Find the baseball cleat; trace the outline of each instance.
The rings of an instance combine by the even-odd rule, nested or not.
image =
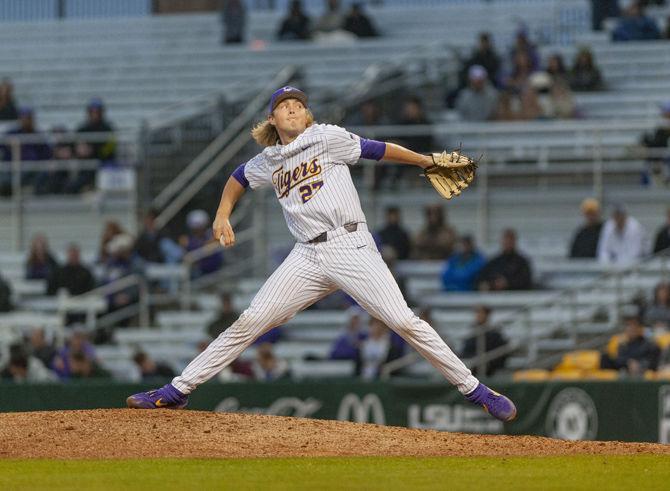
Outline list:
[[[515,405],[509,398],[490,389],[482,383],[479,383],[475,390],[464,396],[471,402],[480,406],[491,415],[500,421],[507,422],[514,420],[517,415],[517,411]]]
[[[137,409],[157,409],[161,408],[170,409],[183,409],[188,403],[188,396],[183,394],[170,384],[167,384],[159,389],[138,393],[130,396],[126,399],[127,407]]]

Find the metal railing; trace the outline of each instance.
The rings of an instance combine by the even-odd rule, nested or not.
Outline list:
[[[499,357],[518,354],[525,351],[525,361],[528,367],[551,368],[560,360],[562,353],[539,357],[541,342],[548,339],[555,339],[557,333],[568,334],[563,348],[573,350],[578,349],[599,348],[619,327],[622,307],[631,302],[637,291],[635,287],[626,292],[624,286],[626,281],[637,275],[648,273],[657,276],[659,281],[667,281],[670,277],[670,249],[651,256],[633,265],[615,269],[581,285],[560,291],[545,300],[534,302],[505,316],[497,322],[486,327],[477,327],[476,356],[469,360],[463,360],[471,367],[477,368],[479,373],[485,373],[486,365]],[[522,327],[523,335],[496,349],[486,352],[485,347],[485,333],[497,330],[503,331],[515,327]],[[602,306],[607,308],[608,325],[609,329],[606,333],[596,333],[580,341],[580,334],[588,334],[588,330],[582,333],[580,328],[587,324],[593,323],[594,316]],[[422,360],[418,353],[413,352],[386,364],[381,371],[381,377],[385,378]],[[543,333],[538,333],[532,318],[533,312],[554,309],[568,314],[542,329]],[[615,291],[614,299],[595,305],[589,305],[588,296],[594,297],[599,293],[605,293]],[[586,297],[580,300],[580,294]]]

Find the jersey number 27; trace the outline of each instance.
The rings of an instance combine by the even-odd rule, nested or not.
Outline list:
[[[310,200],[323,185],[323,181],[319,180],[320,181],[315,181],[305,185],[301,186],[298,190],[301,197],[303,204]]]

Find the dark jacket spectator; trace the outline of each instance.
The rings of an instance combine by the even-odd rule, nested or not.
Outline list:
[[[476,281],[486,262],[485,258],[475,247],[474,240],[469,236],[464,236],[461,240],[461,251],[454,254],[449,258],[442,273],[442,283],[445,291],[474,291],[477,287]]]
[[[488,75],[489,79],[493,85],[498,85],[498,80],[500,68],[500,58],[493,47],[489,33],[484,32],[479,35],[478,45],[463,65],[459,73],[459,88],[466,87],[468,80],[468,75],[470,67],[477,65],[484,67]]]
[[[36,328],[31,331],[28,339],[29,347],[31,354],[42,362],[45,367],[50,367],[57,352],[53,344],[47,340],[45,331],[41,328]]]
[[[281,40],[306,40],[310,38],[310,18],[302,11],[302,4],[300,0],[293,0],[288,14],[283,20],[277,36]]]
[[[670,101],[665,101],[660,108],[662,123],[651,133],[645,133],[642,138],[641,144],[649,150],[649,154],[646,159],[647,167],[643,175],[643,184],[649,184],[655,182],[663,186],[670,184]]]
[[[221,0],[223,3],[221,10],[221,20],[223,28],[222,43],[229,44],[242,43],[244,40],[244,33],[246,25],[246,10],[244,1],[240,0]]]
[[[13,87],[11,83],[8,79],[4,79],[0,84],[0,121],[9,121],[18,119],[18,113],[13,96]]]
[[[157,263],[161,263],[165,262],[165,257],[162,250],[161,241],[164,236],[162,232],[157,229],[155,222],[158,213],[154,210],[149,210],[144,218],[144,227],[135,242],[134,249],[139,257],[148,262]]]
[[[635,1],[624,11],[624,15],[619,20],[615,28],[612,33],[612,41],[619,41],[654,40],[661,38],[661,34],[658,26],[655,20],[645,15],[643,7],[640,2]]]
[[[222,308],[221,312],[217,318],[211,322],[207,329],[208,334],[214,339],[229,327],[238,319],[240,314],[235,309],[233,303],[231,293],[224,293],[221,297]]]
[[[532,277],[530,264],[527,258],[518,253],[516,247],[516,232],[511,229],[505,229],[502,235],[501,253],[489,261],[482,270],[479,279],[479,289],[484,291],[519,290],[527,290],[532,288]]]
[[[87,117],[85,122],[81,124],[77,130],[78,133],[110,133],[114,131],[113,126],[105,117],[105,107],[103,101],[98,98],[93,98],[86,107]],[[77,157],[83,159],[96,159],[105,162],[116,160],[116,140],[111,136],[107,141],[90,142],[84,141],[78,143],[76,149]]]
[[[491,310],[485,306],[480,306],[475,309],[475,322],[472,327],[473,335],[467,338],[464,343],[461,358],[468,359],[474,358],[479,354],[484,354],[507,345],[507,341],[497,328],[482,332],[486,329],[490,329],[489,319]],[[485,363],[485,373],[479,373],[479,364],[475,364],[473,370],[473,374],[480,376],[492,376],[497,371],[505,367],[507,355],[501,355]],[[482,343],[481,349],[478,343]],[[483,348],[481,353],[478,351]]]
[[[42,234],[36,234],[32,240],[28,257],[26,264],[26,279],[48,279],[55,271],[58,267],[58,263],[54,258],[50,251],[46,236]]]
[[[90,269],[85,266],[81,263],[80,251],[77,245],[72,244],[68,247],[66,264],[56,268],[48,279],[47,294],[54,295],[62,288],[66,290],[71,295],[79,295],[92,290],[95,286],[95,281]]]
[[[667,211],[667,221],[665,225],[659,229],[656,235],[654,247],[653,252],[657,253],[666,249],[670,248],[670,208]]]
[[[487,71],[483,66],[477,65],[473,65],[469,68],[468,75],[468,86],[460,92],[456,100],[455,106],[462,119],[466,121],[486,121],[493,118],[496,111],[498,96],[497,90],[489,83]]]
[[[410,255],[411,244],[409,235],[401,224],[400,210],[396,207],[389,207],[386,211],[386,224],[377,234],[379,238],[381,245],[390,247],[396,252],[396,259],[401,260],[408,259]]]
[[[523,26],[517,30],[515,37],[515,42],[510,51],[509,59],[515,64],[519,54],[525,54],[528,58],[529,68],[531,72],[540,69],[540,56],[537,47],[531,41],[528,35],[527,27]]]
[[[171,378],[175,376],[174,372],[170,366],[164,363],[154,361],[149,355],[144,352],[140,351],[133,356],[133,360],[139,369],[140,375],[143,381],[156,378]]]
[[[585,220],[583,225],[576,232],[572,242],[569,256],[572,258],[597,258],[598,244],[603,224],[600,214],[600,206],[597,200],[590,198],[584,200],[581,205],[581,210]]]
[[[424,210],[426,219],[424,227],[417,233],[412,249],[414,258],[422,260],[442,260],[447,258],[453,254],[457,239],[456,231],[446,222],[442,205],[438,205],[426,206]]]
[[[45,137],[44,141],[40,141],[41,133],[36,130],[34,113],[31,107],[22,107],[19,111],[18,126],[8,131],[6,136],[26,136],[38,139],[37,141],[25,142],[20,145],[20,161],[34,161],[49,160],[52,154],[50,146],[47,143]],[[12,151],[9,145],[5,144],[0,149],[3,153],[3,160],[10,161],[13,159]]]
[[[12,294],[10,285],[0,275],[0,312],[7,312],[11,311],[13,307],[11,299],[11,294]]]
[[[594,91],[603,89],[604,86],[600,70],[595,64],[591,50],[587,48],[581,48],[577,54],[569,74],[569,80],[571,89],[575,91]]]
[[[559,53],[554,53],[548,57],[547,62],[546,71],[551,77],[553,81],[560,81],[566,84],[569,82],[568,74],[562,55]]]
[[[344,19],[343,25],[343,29],[356,35],[357,37],[362,38],[376,37],[378,34],[371,20],[363,11],[361,3],[353,3],[350,11]]]
[[[603,354],[601,361],[601,367],[607,369],[625,370],[632,375],[642,375],[647,370],[655,370],[658,364],[660,355],[660,350],[657,344],[645,336],[644,327],[641,322],[637,308],[635,308],[635,313],[624,312],[623,318],[626,324],[624,335],[625,340],[618,346],[616,355],[613,359],[608,354]]]
[[[646,309],[644,318],[646,325],[655,329],[664,330],[670,330],[670,283],[659,283],[654,290],[654,296],[653,303]]]
[[[404,102],[398,124],[403,125],[428,125],[431,123],[426,114],[421,99],[417,97],[410,97]],[[408,148],[421,153],[426,153],[433,150],[433,138],[431,132],[412,136],[406,136],[402,138],[402,144]]]

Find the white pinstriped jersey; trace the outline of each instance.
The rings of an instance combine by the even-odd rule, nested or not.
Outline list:
[[[268,186],[272,186],[281,205],[289,230],[298,242],[306,242],[323,233],[353,222],[366,222],[358,195],[351,178],[348,166],[357,163],[361,153],[360,138],[338,126],[325,124],[315,124],[309,127],[288,145],[277,144],[264,150],[245,164],[244,173],[252,189]]]

